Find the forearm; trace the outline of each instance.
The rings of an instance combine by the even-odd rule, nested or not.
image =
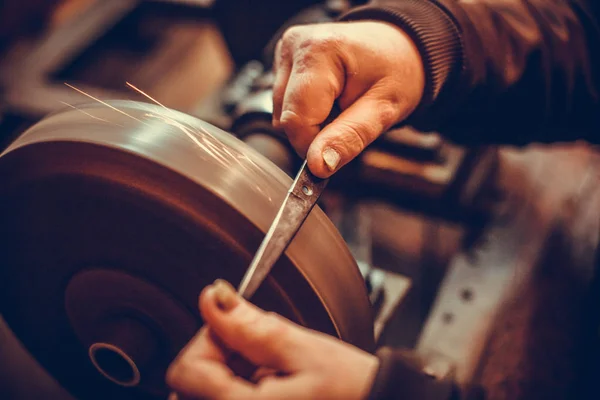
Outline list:
[[[343,20],[366,19],[388,20],[407,30],[422,51],[428,83],[421,106],[408,122],[423,130],[435,130],[457,141],[465,143],[513,143],[518,144],[536,141],[546,142],[585,139],[596,143],[600,142],[600,104],[598,95],[600,75],[600,31],[598,24],[597,4],[591,1],[543,0],[509,0],[500,2],[481,0],[465,2],[453,0],[390,0],[373,2],[370,6],[356,9],[345,16]]]

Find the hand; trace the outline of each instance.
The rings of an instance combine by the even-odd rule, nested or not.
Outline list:
[[[353,400],[365,398],[368,394],[378,367],[378,358],[327,335],[303,328],[277,315],[265,312],[239,297],[232,286],[222,280],[202,291],[199,302],[201,313],[208,328],[203,328],[199,333],[182,351],[167,371],[167,382],[176,394],[171,398],[240,399],[290,399],[319,398]],[[255,366],[260,367],[252,380],[247,380],[235,375],[227,362],[232,351],[237,353]]]
[[[291,27],[284,35],[277,46],[274,66],[276,74],[273,97],[273,124],[285,131],[291,143],[300,155],[307,157],[309,167],[314,174],[324,179],[354,158],[382,133],[407,117],[419,104],[423,94],[425,77],[422,60],[414,44],[402,30],[386,22],[364,22],[331,23]],[[339,117],[321,131],[320,125],[324,123],[331,111],[336,99],[342,111]]]

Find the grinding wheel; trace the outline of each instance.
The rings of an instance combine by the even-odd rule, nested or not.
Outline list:
[[[67,390],[77,399],[144,399],[165,398],[164,372],[170,361],[202,325],[196,305],[201,289],[220,277],[237,285],[292,183],[289,176],[233,136],[193,117],[149,104],[119,101],[109,103],[114,109],[98,103],[50,115],[19,137],[0,157],[0,222],[2,265],[0,276],[0,306],[4,319],[28,351]],[[254,298],[256,304],[306,326],[336,336],[363,349],[373,351],[373,320],[364,282],[347,247],[322,210],[315,208],[283,257]]]

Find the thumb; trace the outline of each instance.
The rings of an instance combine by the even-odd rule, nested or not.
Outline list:
[[[403,118],[406,112],[400,103],[388,100],[383,100],[372,91],[367,93],[346,109],[317,135],[309,147],[307,154],[307,162],[312,173],[319,177],[326,178],[330,176],[361,153],[364,149],[380,135]]]
[[[316,341],[310,331],[291,322],[273,313],[269,313],[262,310],[240,297],[230,284],[222,280],[217,280],[214,284],[203,291],[200,297],[200,310],[205,322],[227,347],[239,354],[256,366],[272,368],[287,373],[293,373],[303,369],[304,365],[314,352],[314,345],[310,344]]]

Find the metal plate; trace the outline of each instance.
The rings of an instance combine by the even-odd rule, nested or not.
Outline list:
[[[570,390],[577,384],[573,378],[586,369],[579,352],[588,352],[590,345],[580,332],[584,330],[582,322],[595,319],[587,307],[597,307],[585,301],[593,275],[600,225],[600,191],[598,187],[598,168],[600,160],[596,151],[584,145],[557,145],[553,146],[531,146],[526,149],[504,148],[499,153],[500,167],[496,187],[501,196],[493,208],[490,219],[473,246],[463,251],[454,258],[442,284],[417,346],[417,351],[431,363],[428,371],[437,376],[452,374],[459,383],[467,386],[473,384],[482,385],[490,399],[562,399],[579,398]]]
[[[233,136],[187,115],[148,104],[129,102],[113,102],[109,105],[93,104],[51,115],[23,134],[0,158],[0,249],[3,265],[0,271],[0,307],[5,320],[32,355],[74,396],[81,399],[165,398],[164,368],[201,324],[197,310],[197,297],[202,288],[219,277],[238,284],[292,181],[287,175]],[[335,228],[320,209],[315,208],[264,286],[256,295],[256,303],[302,324],[330,334],[368,350],[373,350],[373,327],[371,311],[363,279],[349,251]],[[111,382],[95,369],[87,352],[96,343],[116,344],[132,357],[140,359],[141,382],[129,387]]]

